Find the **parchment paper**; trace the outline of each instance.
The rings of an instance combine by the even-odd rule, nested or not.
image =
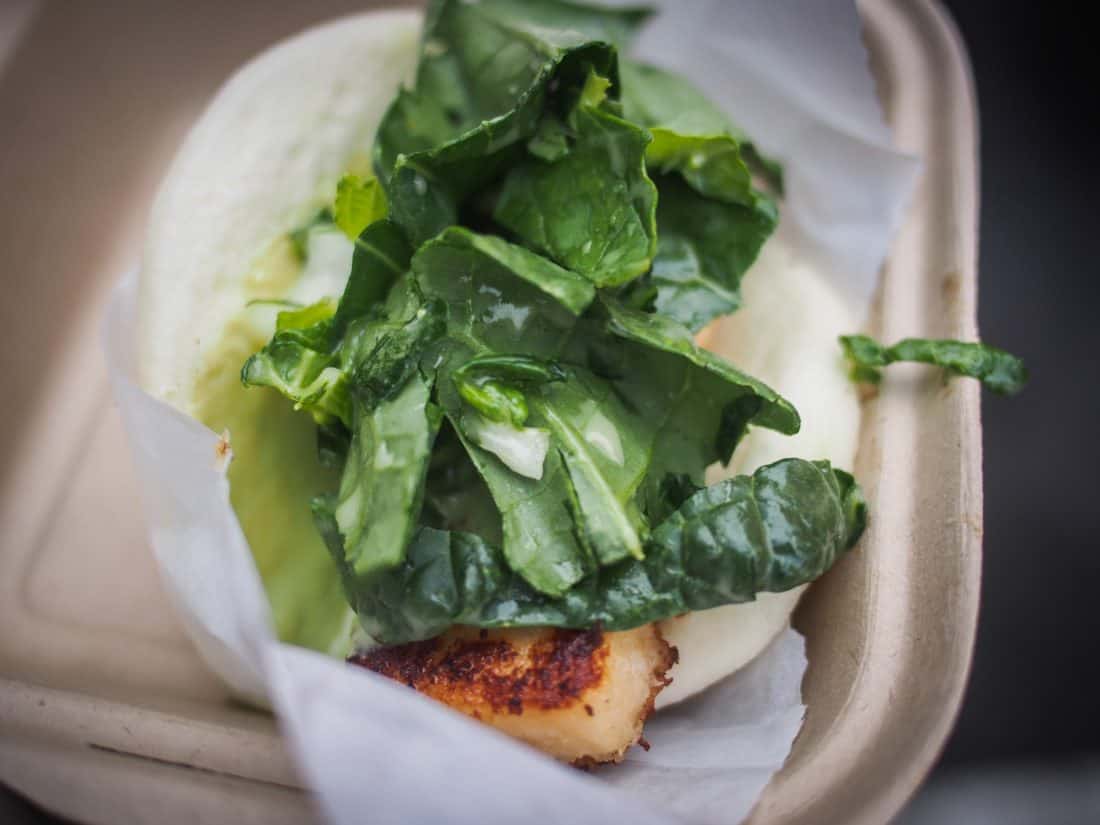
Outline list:
[[[230,503],[218,436],[137,388],[135,376],[136,275],[129,276],[116,289],[105,323],[105,344],[114,390],[137,466],[152,543],[165,583],[204,659],[238,691],[273,708],[303,775],[332,823],[508,822],[571,823],[708,821],[737,822],[748,814],[770,777],[784,762],[803,719],[800,685],[806,666],[803,639],[789,628],[750,666],[701,695],[652,719],[645,730],[653,750],[632,752],[625,764],[587,775],[567,768],[391,681],[274,639],[265,593]],[[786,162],[785,234],[842,286],[862,316],[916,171],[916,162],[893,151],[874,94],[853,4],[839,0],[750,0],[711,2],[665,2],[665,13],[640,39],[640,56],[690,75],[762,145]]]

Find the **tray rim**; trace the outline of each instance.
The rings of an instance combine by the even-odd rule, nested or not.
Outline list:
[[[938,715],[913,736],[890,706],[899,700],[893,689],[875,691],[873,668],[902,673],[915,661],[903,628],[878,628],[888,642],[860,660],[860,668],[838,716],[831,720],[826,746],[819,739],[814,753],[801,753],[801,733],[783,770],[773,778],[749,822],[753,825],[804,825],[833,821],[867,825],[886,822],[899,812],[932,768],[957,718],[969,677],[978,618],[982,553],[982,461],[980,387],[967,381],[941,393],[941,400],[959,426],[951,445],[958,460],[959,499],[955,510],[935,515],[958,516],[954,529],[914,531],[908,542],[928,551],[918,536],[936,535],[957,541],[955,563],[962,584],[950,595],[921,593],[944,607],[956,621],[939,632],[953,634],[953,645],[945,645],[939,669],[947,678],[934,692],[939,704]],[[977,93],[965,43],[941,0],[867,0],[859,2],[878,83],[904,84],[913,66],[898,57],[904,48],[924,61],[926,71],[936,62],[935,112],[922,115],[951,138],[923,156],[922,181],[886,264],[871,325],[875,333],[889,339],[912,333],[896,308],[905,291],[904,276],[892,277],[906,262],[901,250],[926,245],[932,204],[920,202],[927,196],[946,200],[955,217],[948,257],[953,268],[945,270],[940,284],[947,317],[923,317],[925,334],[974,340],[977,336],[977,255],[979,188]],[[882,420],[915,415],[895,398],[881,397],[865,405],[857,474],[865,461],[881,461],[885,429],[892,429],[896,438],[903,424]],[[866,577],[871,598],[902,589],[886,570]],[[873,763],[898,765],[887,781],[877,785],[867,774],[888,771]],[[884,467],[868,487],[868,498],[878,498]],[[957,173],[949,180],[934,178],[935,169]],[[878,37],[889,39],[891,48],[874,48]],[[869,719],[889,723],[867,731]],[[868,538],[876,545],[876,527],[873,520]],[[890,119],[895,138],[905,131]],[[922,275],[929,281],[936,273],[928,271]],[[812,588],[806,602],[815,601]]]

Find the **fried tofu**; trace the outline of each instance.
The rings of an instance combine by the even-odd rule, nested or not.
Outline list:
[[[581,766],[620,761],[628,748],[641,740],[643,724],[653,710],[655,697],[668,682],[666,674],[676,660],[676,651],[665,642],[654,624],[628,631],[537,629],[480,630],[458,626],[435,639],[375,649],[353,656],[348,660],[403,683],[566,762]]]

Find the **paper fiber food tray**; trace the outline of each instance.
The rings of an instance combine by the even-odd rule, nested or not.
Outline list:
[[[95,52],[79,45],[95,25],[112,37],[110,12],[84,20],[46,8],[0,77],[0,106],[22,112],[35,98],[65,92],[65,128],[82,136],[78,152],[63,143],[43,141],[34,116],[5,120],[3,139],[25,199],[0,222],[9,271],[12,321],[36,359],[21,359],[5,394],[3,536],[0,551],[0,672],[10,680],[0,688],[0,777],[70,817],[112,822],[124,811],[137,821],[221,820],[227,809],[254,821],[300,821],[310,814],[269,719],[225,705],[221,687],[204,674],[164,602],[144,542],[127,455],[108,399],[94,333],[107,287],[134,252],[153,186],[180,132],[218,75],[197,76],[178,37],[191,33],[193,50],[207,47],[198,23],[143,19],[137,8],[124,16],[129,27],[145,25],[143,49],[165,38],[165,76],[130,71],[124,52],[105,58],[128,93],[81,95],[80,58],[103,61],[101,39]],[[980,437],[977,387],[961,381],[944,386],[930,373],[900,369],[866,410],[857,473],[866,486],[876,518],[861,548],[814,588],[795,622],[808,635],[811,666],[804,688],[808,719],[785,770],[775,779],[755,816],[766,822],[883,821],[900,803],[932,759],[957,706],[972,640],[980,556]],[[910,334],[974,338],[976,183],[972,97],[960,48],[938,12],[925,4],[873,4],[866,9],[868,37],[883,98],[900,147],[923,157],[925,174],[886,273],[875,331],[889,340]],[[60,201],[68,204],[64,232],[44,237],[40,230]],[[40,70],[67,39],[74,69]],[[251,41],[220,57],[223,74],[260,44]],[[260,15],[275,37],[300,28],[306,20],[272,20]],[[105,232],[104,208],[115,213],[117,233]],[[128,121],[124,135],[101,125]],[[65,199],[75,189],[99,198]],[[196,85],[191,98],[179,86],[187,79]]]

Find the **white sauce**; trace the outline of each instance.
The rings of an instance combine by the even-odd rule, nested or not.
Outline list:
[[[542,478],[544,462],[549,448],[550,436],[547,430],[536,428],[516,428],[508,424],[494,422],[479,416],[470,433],[474,440],[484,449],[494,454],[510,469],[520,475],[537,480]]]

